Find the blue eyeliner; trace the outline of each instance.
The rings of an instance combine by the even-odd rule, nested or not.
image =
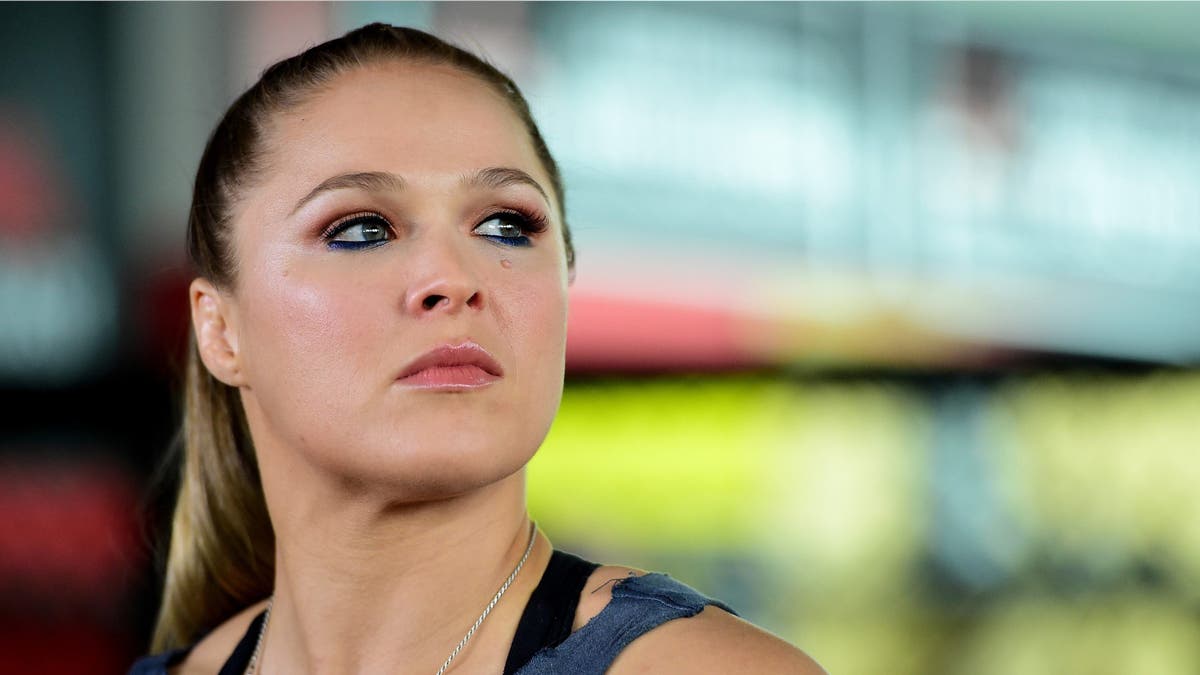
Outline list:
[[[327,242],[328,248],[335,250],[361,250],[375,248],[391,241],[390,239],[381,239],[383,240],[365,241],[353,241],[331,240]]]
[[[522,235],[515,237],[503,237],[496,235],[479,235],[506,246],[515,247],[526,247],[530,246],[532,242],[528,236]]]

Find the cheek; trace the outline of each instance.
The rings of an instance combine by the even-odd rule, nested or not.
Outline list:
[[[546,283],[549,277],[543,276],[523,284],[514,284],[507,288],[513,293],[505,304],[512,321],[505,332],[513,342],[513,350],[521,366],[520,380],[512,382],[519,398],[520,412],[513,418],[523,420],[524,446],[534,449],[541,445],[561,402],[563,388],[567,311],[567,297],[565,284]]]
[[[372,302],[369,295],[344,283],[311,275],[288,274],[286,270],[272,275],[256,288],[247,289],[249,314],[244,321],[244,334],[247,344],[243,352],[251,386],[261,390],[280,385],[302,385],[291,389],[293,396],[316,389],[326,392],[324,398],[334,391],[342,391],[371,364],[365,357],[376,353],[370,339],[379,333],[378,299]]]
[[[518,272],[506,279],[502,274],[493,294],[498,305],[502,331],[511,342],[512,351],[535,372],[548,368],[556,369],[561,377],[561,356],[565,351],[567,308],[566,288],[562,283],[549,283],[550,275],[543,274],[521,276]]]

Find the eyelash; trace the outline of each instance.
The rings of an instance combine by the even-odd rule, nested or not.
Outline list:
[[[548,227],[548,219],[541,214],[517,207],[506,207],[494,210],[477,222],[474,229],[491,220],[499,218],[506,220],[517,226],[522,234],[518,237],[504,237],[496,235],[479,235],[505,246],[522,247],[531,245],[530,236],[544,232]],[[334,238],[351,227],[370,221],[381,221],[389,232],[394,233],[393,224],[380,214],[370,211],[361,211],[340,218],[326,228],[320,236],[329,248],[337,250],[362,250],[377,247],[390,241],[391,237],[373,241],[342,241]]]

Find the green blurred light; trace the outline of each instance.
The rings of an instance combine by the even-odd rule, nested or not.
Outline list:
[[[784,382],[750,378],[700,378],[568,387],[554,428],[529,470],[529,501],[534,514],[549,530],[606,550],[731,551],[774,562],[784,586],[796,593],[862,597],[887,586],[899,588],[922,545],[921,446],[924,410],[897,390],[876,386],[797,387]]]

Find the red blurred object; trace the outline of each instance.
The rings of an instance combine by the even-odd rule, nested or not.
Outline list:
[[[0,665],[0,672],[24,675],[40,675],[119,674],[128,671],[131,660],[123,626],[99,626],[94,622],[63,618],[52,623],[34,622],[19,617],[10,619],[0,619],[0,652],[3,661]]]
[[[625,298],[616,299],[584,294],[573,294],[571,300],[567,347],[567,369],[572,372],[606,370],[717,370],[759,365],[762,357],[747,351],[746,334],[754,330],[749,319],[716,309],[693,307],[659,301],[642,301]]]
[[[191,329],[188,290],[192,276],[186,259],[162,261],[154,272],[142,275],[136,288],[135,306],[136,320],[143,342],[142,354],[146,362],[156,372],[170,375],[182,372],[186,358],[189,333]]]
[[[52,169],[50,161],[51,154],[47,149],[40,126],[30,120],[31,116],[0,116],[0,238],[11,244],[46,236],[60,218],[62,211],[59,207],[65,190]]]
[[[105,610],[120,605],[143,558],[139,542],[137,491],[130,477],[109,464],[50,462],[35,464],[0,465],[0,589],[3,599],[0,609],[31,605]]]

